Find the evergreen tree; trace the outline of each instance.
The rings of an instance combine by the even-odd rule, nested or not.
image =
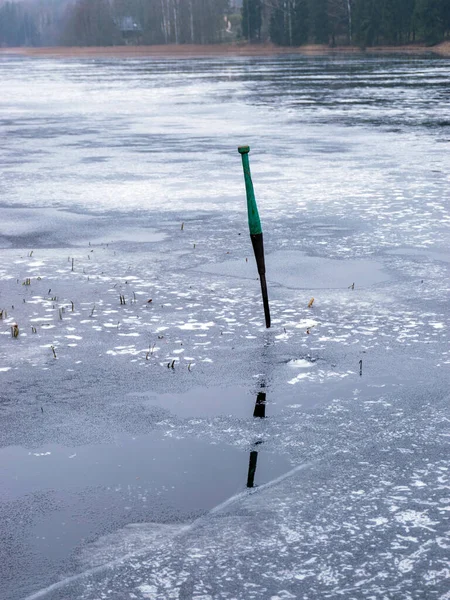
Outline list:
[[[351,17],[351,7],[350,0],[328,0],[328,18],[330,42],[333,47],[338,43],[343,44],[352,42]]]
[[[68,15],[63,40],[67,45],[80,46],[108,46],[116,43],[120,43],[120,34],[112,15],[110,4],[107,0],[79,0],[70,11]]]
[[[327,44],[329,40],[328,6],[328,0],[309,0],[310,33],[313,41],[319,44]]]
[[[284,0],[279,0],[274,3],[271,14],[270,18],[269,35],[272,42],[278,45],[283,46],[288,45],[286,34],[287,30],[285,23]]]
[[[373,46],[379,39],[380,27],[380,6],[378,0],[358,0],[355,4],[354,16],[355,34],[355,39],[361,47]]]
[[[445,13],[444,4],[448,4],[448,0],[416,0],[414,15],[414,20],[417,32],[427,43],[432,44],[436,43],[443,38],[445,29],[444,21]]]
[[[262,16],[262,0],[243,0],[242,13],[242,31],[244,38],[251,42],[258,42],[261,38]]]
[[[293,28],[292,43],[294,46],[298,46],[308,43],[309,23],[309,13],[307,0],[294,0],[293,21]]]

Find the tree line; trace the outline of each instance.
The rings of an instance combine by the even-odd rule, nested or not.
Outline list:
[[[450,36],[450,0],[243,0],[242,19],[243,37],[252,41],[269,40],[276,44],[287,46],[299,46],[309,43],[336,45],[355,44],[363,47],[384,44],[401,44],[419,42],[432,44],[443,40]]]
[[[402,44],[414,42],[436,43],[450,37],[450,0],[13,0],[0,0],[0,46],[102,46],[126,44],[209,44],[239,41],[258,43],[270,42],[282,46],[299,46],[310,43],[334,45],[358,45],[362,47],[384,44]]]
[[[0,0],[0,46],[50,46],[54,45],[77,46],[108,46],[128,43],[139,44],[206,44],[232,41],[232,36],[226,16],[229,8],[229,0],[28,0],[4,1]]]

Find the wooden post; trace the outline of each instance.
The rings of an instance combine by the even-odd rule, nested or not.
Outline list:
[[[270,329],[271,323],[270,312],[267,288],[263,238],[261,223],[255,197],[251,175],[248,155],[250,151],[250,146],[241,146],[237,149],[241,155],[242,159],[247,199],[248,216],[249,230],[258,270],[261,286],[265,317],[266,327]]]

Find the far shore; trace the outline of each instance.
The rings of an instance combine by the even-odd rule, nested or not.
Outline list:
[[[52,47],[38,48],[34,47],[6,48],[0,48],[0,56],[15,55],[43,58],[81,58],[110,57],[125,58],[142,57],[173,58],[200,58],[234,56],[269,56],[285,54],[295,54],[307,56],[314,56],[344,54],[360,55],[371,54],[396,54],[419,55],[433,54],[450,58],[450,40],[434,46],[426,46],[422,44],[397,46],[377,46],[364,49],[354,46],[340,46],[332,48],[326,45],[309,45],[298,47],[281,47],[273,45],[226,44],[206,45],[170,45],[136,46],[86,47]]]

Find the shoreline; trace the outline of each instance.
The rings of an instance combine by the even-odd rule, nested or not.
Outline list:
[[[197,45],[170,45],[136,46],[88,47],[52,47],[32,48],[28,47],[10,48],[0,48],[0,56],[22,56],[42,58],[98,58],[114,57],[121,58],[152,57],[165,59],[180,58],[205,58],[234,56],[267,57],[288,54],[297,54],[301,56],[327,56],[351,54],[356,55],[389,54],[420,55],[427,55],[431,54],[443,57],[450,57],[450,42],[443,42],[435,46],[416,45],[392,46],[379,46],[362,49],[356,46],[340,46],[333,48],[326,45],[309,45],[298,47],[283,47],[271,45],[239,45],[235,44]]]

